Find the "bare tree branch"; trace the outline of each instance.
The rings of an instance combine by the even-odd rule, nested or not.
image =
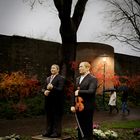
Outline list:
[[[81,22],[85,9],[86,4],[88,0],[78,0],[78,1],[75,7],[74,13],[72,19],[75,25],[76,29],[77,31],[78,29],[78,28]]]
[[[140,49],[140,1],[138,0],[122,0],[124,1],[118,0],[105,0],[109,3],[111,10],[109,12],[112,18],[111,24],[111,27],[119,27],[121,29],[119,35],[116,31],[116,35],[113,31],[113,33],[107,33],[108,37],[110,38],[114,37],[115,39],[121,41],[119,42],[124,42],[131,46],[137,51],[139,51]],[[126,33],[129,32],[129,34]]]
[[[29,3],[29,4],[31,8],[31,10],[33,10],[35,6],[36,4],[37,6],[37,3],[41,5],[47,1],[48,0],[21,0],[25,3]]]
[[[134,0],[139,6],[140,6],[140,0]]]
[[[110,39],[111,38],[119,41],[126,44],[130,45],[133,49],[134,50],[140,52],[140,48],[134,45],[133,42],[138,42],[136,43],[140,44],[140,41],[130,38],[128,38],[125,36],[113,34],[109,34],[105,35],[106,37],[106,39]]]

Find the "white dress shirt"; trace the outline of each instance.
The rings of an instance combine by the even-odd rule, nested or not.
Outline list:
[[[90,73],[90,72],[85,73],[87,74],[81,75],[79,83],[80,85],[81,83],[86,76],[86,75]]]

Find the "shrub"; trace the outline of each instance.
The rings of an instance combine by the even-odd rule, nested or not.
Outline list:
[[[24,99],[28,97],[33,97],[37,94],[40,89],[40,85],[39,82],[35,76],[30,77],[21,71],[16,71],[18,72],[4,73],[0,73],[0,99],[2,103],[0,108],[0,112],[4,112],[6,118],[14,118],[15,113],[16,114],[20,114],[27,110],[27,106],[24,102]]]

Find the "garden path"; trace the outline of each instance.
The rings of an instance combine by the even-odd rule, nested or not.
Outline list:
[[[45,116],[39,116],[37,117],[29,118],[25,118],[13,120],[10,120],[0,119],[0,136],[4,136],[13,134],[14,133],[21,135],[26,135],[30,136],[39,135],[42,133],[45,128]],[[121,115],[121,112],[117,114],[114,112],[113,114],[109,114],[108,111],[95,111],[94,118],[94,122],[99,123],[99,124],[104,121],[113,121],[118,120],[116,121],[133,120],[140,120],[140,108],[133,108],[129,109],[131,110],[129,115],[126,114],[125,116]],[[63,127],[66,128],[72,128],[76,127],[76,122],[73,114],[69,115],[64,115],[63,123]]]

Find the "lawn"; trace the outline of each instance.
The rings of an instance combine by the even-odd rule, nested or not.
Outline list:
[[[120,121],[108,122],[103,122],[100,124],[99,129],[104,130],[102,131],[112,130],[116,132],[117,132],[118,136],[118,138],[116,140],[136,140],[140,140],[140,131],[138,135],[136,135],[135,136],[134,131],[136,128],[140,128],[140,120],[133,120],[131,121],[122,121],[124,122]],[[64,132],[65,133],[71,135],[71,137],[75,140],[76,138],[76,130],[73,128],[67,128],[63,130]],[[115,140],[113,137],[112,139],[110,138],[111,139],[106,139],[105,140]],[[100,138],[99,140],[101,140]],[[105,139],[103,139],[101,139],[103,140]]]
[[[140,133],[139,131],[139,135],[135,135],[134,132],[136,128],[140,128],[140,120],[132,120],[130,121],[122,121],[124,122],[120,121],[113,122],[107,123],[109,122],[103,122],[101,126],[101,128],[105,129],[109,129],[113,130],[118,133],[118,140],[139,140],[140,138]]]
[[[111,129],[109,128],[118,129],[129,129],[140,128],[140,120],[131,120],[127,121],[125,120],[123,121],[109,122],[103,122],[101,125],[101,127]]]
[[[130,121],[121,121],[105,122],[101,122],[103,123],[99,124],[99,128],[98,129],[102,130],[104,132],[108,130],[110,130],[115,132],[119,135],[118,136],[117,138],[113,138],[99,139],[97,140],[140,140],[140,120],[130,120],[132,121],[128,120]],[[71,136],[72,140],[76,140],[77,138],[77,133],[76,128],[64,128],[63,131],[63,135],[67,135]],[[31,136],[21,136],[17,137],[18,134],[14,135],[10,138],[8,137],[0,137],[0,140],[31,140]],[[139,132],[137,136],[136,134],[135,136],[134,131],[137,128],[139,128]],[[94,140],[96,140],[95,138]],[[14,139],[13,137],[14,136]]]

